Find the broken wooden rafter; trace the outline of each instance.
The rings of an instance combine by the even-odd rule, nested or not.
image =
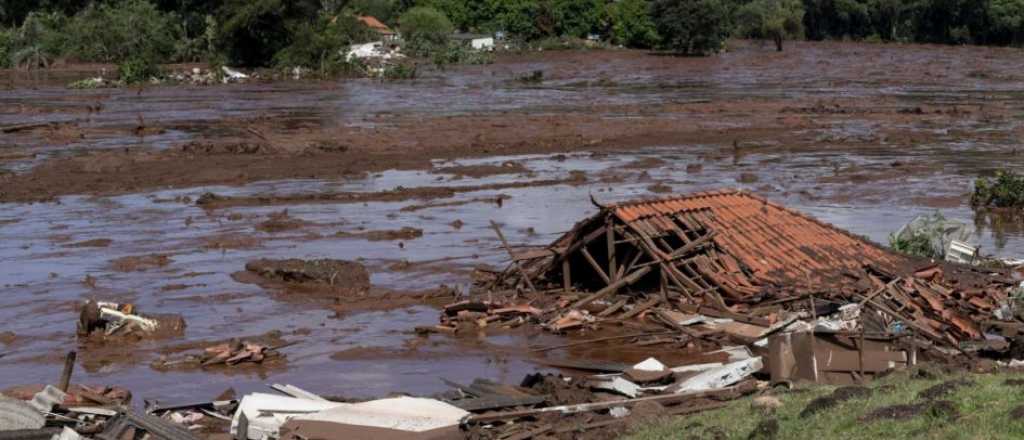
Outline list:
[[[647,268],[642,268],[626,277],[612,283],[597,292],[570,305],[568,309],[578,309],[594,301],[616,292],[623,287],[632,284],[651,271],[648,266]]]
[[[598,263],[585,247],[580,249],[580,252],[602,280],[607,284],[609,284],[612,282],[608,275],[604,271]]]
[[[500,229],[499,225],[492,220],[491,225],[512,260],[514,265],[523,277],[523,280],[532,292],[537,290],[534,286],[530,278],[530,277],[522,267],[519,261],[515,260],[515,255]]]

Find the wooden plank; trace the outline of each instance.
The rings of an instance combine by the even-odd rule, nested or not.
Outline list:
[[[577,309],[605,296],[615,293],[621,288],[627,285],[634,283],[649,272],[650,272],[650,268],[643,268],[626,277],[612,283],[595,293],[576,302],[569,306],[569,309]]]
[[[601,267],[585,247],[580,249],[580,252],[599,276],[606,284],[610,284],[611,280]]]
[[[555,259],[554,263],[558,263],[565,259],[574,252],[588,244],[599,236],[605,233],[605,227],[602,226],[571,245]]]
[[[569,259],[565,259],[562,263],[563,281],[564,292],[570,292],[572,288],[571,277],[571,268]]]
[[[620,316],[618,319],[623,320],[630,319],[651,308],[661,303],[663,297],[657,296],[652,299],[646,302],[636,306],[628,312]]]
[[[497,223],[492,220],[490,223],[512,260],[514,266],[515,266],[522,276],[524,281],[532,292],[536,290],[529,276],[517,260],[516,260],[511,248],[500,229]]]
[[[606,228],[607,251],[608,259],[608,275],[610,275],[612,281],[616,281],[619,278],[617,273],[616,264],[616,250],[614,228]]]
[[[595,316],[600,317],[605,317],[609,316],[613,314],[625,306],[628,302],[628,298],[624,298],[611,305],[602,311],[596,314]]]

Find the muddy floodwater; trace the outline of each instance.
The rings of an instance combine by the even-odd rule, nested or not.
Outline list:
[[[399,392],[426,394],[445,390],[442,378],[465,382],[477,377],[517,383],[525,373],[547,369],[527,348],[563,343],[566,338],[524,329],[473,334],[417,336],[413,328],[436,324],[443,300],[417,299],[443,285],[466,291],[475,267],[502,268],[508,259],[489,224],[494,219],[515,246],[547,244],[604,203],[730,187],[748,190],[885,245],[889,234],[917,215],[937,212],[974,225],[983,254],[1010,257],[1024,256],[1024,217],[974,212],[967,204],[972,181],[1004,167],[1024,173],[1024,147],[1020,146],[1024,53],[1013,49],[814,43],[793,44],[783,55],[754,43],[738,43],[732,52],[708,59],[664,57],[628,51],[502,55],[495,64],[429,72],[416,81],[387,83],[359,80],[83,91],[65,90],[66,77],[6,72],[9,89],[0,93],[0,127],[44,123],[49,125],[0,134],[0,380],[0,387],[56,381],[66,351],[79,350],[76,382],[127,386],[139,398],[175,401],[210,399],[230,387],[240,393],[261,390],[269,383],[289,383],[330,396],[367,397]],[[358,301],[323,299],[249,282],[243,273],[246,262],[258,258],[330,258],[360,261],[371,271],[371,299]],[[129,344],[81,344],[74,335],[78,306],[86,299],[132,302],[143,312],[181,314],[188,323],[184,336]],[[150,366],[161,357],[229,338],[274,333],[291,344],[285,363],[233,369],[163,371]],[[610,360],[642,359],[647,352],[596,348],[543,354]],[[538,69],[545,80],[529,84],[516,78]],[[210,205],[196,203],[209,192],[223,202]]]

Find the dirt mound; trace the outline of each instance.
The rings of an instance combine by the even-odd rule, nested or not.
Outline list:
[[[1007,379],[1004,383],[1005,386],[1024,386],[1024,379]]]
[[[623,165],[622,168],[633,169],[640,169],[659,168],[667,163],[662,159],[654,157],[645,157]]]
[[[259,238],[244,234],[225,234],[205,238],[203,246],[208,249],[250,249],[258,247],[262,244]]]
[[[332,286],[343,286],[348,289],[366,292],[370,287],[369,271],[361,264],[349,261],[330,259],[309,260],[293,259],[280,260],[270,259],[259,259],[247,263],[245,267],[247,271],[254,273],[269,281],[299,284],[320,284]]]
[[[517,162],[508,161],[498,165],[463,165],[438,168],[434,168],[430,173],[439,174],[452,174],[461,177],[481,178],[494,175],[509,174],[521,174],[531,171],[521,163]]]
[[[883,420],[907,420],[924,414],[937,419],[954,420],[960,417],[959,411],[955,403],[945,400],[940,400],[922,403],[894,405],[878,408],[862,417],[859,420],[863,422],[869,422]]]
[[[191,142],[181,146],[180,151],[187,154],[212,155],[226,154],[231,155],[264,154],[272,153],[274,151],[265,144],[257,143],[256,144],[243,142],[233,143],[218,143],[196,142]]]
[[[112,243],[112,239],[93,239],[64,245],[61,247],[70,248],[97,247],[108,247]]]
[[[646,189],[650,192],[655,193],[668,193],[672,192],[672,187],[662,183],[659,183],[648,186]]]
[[[1011,418],[1015,421],[1020,420],[1024,417],[1024,405],[1022,405],[1011,410],[1010,414]]]
[[[0,344],[7,346],[13,345],[18,339],[18,336],[14,333],[9,331],[0,332]]]
[[[918,395],[919,398],[927,400],[933,400],[944,397],[962,387],[974,385],[974,382],[967,379],[961,378],[944,382],[928,388],[922,391]]]
[[[338,232],[335,236],[342,237],[353,237],[364,238],[370,241],[412,240],[423,236],[423,230],[411,227],[404,227],[397,230],[382,230],[351,233],[353,232]]]
[[[123,272],[128,272],[143,271],[166,266],[173,261],[168,255],[152,254],[151,255],[135,256],[131,256],[118,258],[111,261],[111,268],[116,271]]]
[[[819,397],[811,401],[800,414],[801,418],[809,417],[819,412],[833,407],[845,401],[860,398],[867,397],[872,394],[872,389],[858,386],[847,386],[838,388],[830,395]]]
[[[258,224],[256,227],[257,230],[271,233],[299,229],[311,224],[304,220],[289,216],[287,209],[282,211],[270,214],[267,220]]]
[[[761,421],[748,436],[748,440],[772,440],[777,439],[780,428],[778,420],[774,418],[766,418]]]

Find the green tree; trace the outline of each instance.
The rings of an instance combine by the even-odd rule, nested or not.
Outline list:
[[[804,0],[804,8],[805,14],[804,25],[808,39],[818,40],[829,38],[835,38],[839,39],[848,37],[858,39],[868,36],[870,32],[871,18],[866,0]],[[899,0],[903,1],[917,1],[915,0]]]
[[[12,64],[12,57],[15,47],[15,31],[12,29],[8,29],[0,27],[0,68],[9,68]]]
[[[466,0],[421,0],[416,3],[420,6],[430,7],[439,11],[449,18],[455,28],[466,31],[472,30],[476,28],[480,25],[479,18],[475,12],[479,7],[475,6],[478,2]]]
[[[604,0],[553,0],[551,9],[555,26],[555,35],[584,38],[593,33],[603,33],[606,29],[608,21],[607,9]]]
[[[987,13],[989,21],[992,25],[989,31],[987,41],[1000,44],[1021,44],[1024,40],[1024,0],[990,0],[990,2]]]
[[[651,6],[651,14],[658,33],[662,39],[661,43],[664,48],[678,53],[690,55],[707,55],[720,50],[728,34],[729,28],[729,19],[727,10],[721,0],[655,0]]]
[[[317,0],[224,0],[223,5],[219,8],[218,17],[219,28],[218,45],[229,63],[246,66],[266,66],[272,63],[274,55],[291,44],[292,31],[296,26],[314,20],[321,11],[321,3]]]
[[[896,41],[902,38],[901,31],[905,23],[904,17],[907,7],[905,0],[870,0],[868,7],[874,30],[876,34],[884,40],[889,41]]]
[[[64,35],[60,30],[64,28],[67,18],[60,13],[34,12],[28,14],[20,27],[15,33],[9,63],[17,67],[28,68],[48,67],[52,60],[60,55],[66,41]]]
[[[798,0],[755,0],[740,8],[737,14],[738,28],[741,35],[748,38],[770,39],[775,42],[778,51],[783,51],[783,39],[803,38],[803,21],[804,11],[802,2]]]
[[[399,19],[399,26],[405,45],[405,51],[415,56],[428,56],[438,51],[446,48],[455,27],[444,14],[434,8],[418,6],[411,9],[404,13]]]
[[[145,0],[124,0],[110,3],[94,3],[71,18],[64,31],[68,36],[64,54],[86,61],[121,62],[131,58],[147,59],[154,63],[168,61],[175,52],[175,44],[181,37],[179,19],[175,14],[162,12],[151,3]]]
[[[293,23],[291,44],[274,55],[274,65],[286,68],[300,66],[315,70],[321,75],[328,76],[337,74],[350,67],[345,59],[349,46],[354,43],[369,40],[371,32],[351,15],[342,15],[334,16],[323,14],[310,25]]]
[[[659,38],[653,20],[648,12],[650,7],[647,0],[621,0],[609,5],[609,16],[612,27],[611,37],[615,43],[634,48],[650,48],[657,44]]]
[[[489,0],[498,4],[494,8],[496,14],[493,20],[494,26],[523,41],[531,41],[550,36],[553,29],[546,25],[550,22],[549,11],[542,8],[538,2],[533,0],[511,0],[505,1]]]

